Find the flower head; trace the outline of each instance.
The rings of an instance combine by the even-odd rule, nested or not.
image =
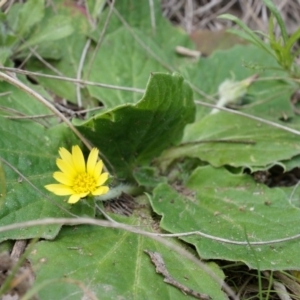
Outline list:
[[[54,172],[53,176],[55,180],[59,182],[59,184],[50,184],[45,186],[46,189],[59,196],[71,195],[69,198],[68,203],[75,203],[90,194],[95,195],[100,195],[105,194],[109,191],[109,187],[103,185],[108,178],[109,174],[105,172],[101,174],[103,166],[103,162],[101,160],[97,161],[99,151],[97,148],[93,148],[90,153],[86,164],[82,151],[79,146],[72,146],[72,153],[62,147],[59,150],[59,154],[61,158],[56,159],[56,163],[61,172]]]

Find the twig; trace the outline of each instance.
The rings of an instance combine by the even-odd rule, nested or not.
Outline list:
[[[198,236],[206,238],[212,240],[216,242],[237,245],[242,246],[249,245],[253,246],[268,245],[290,241],[300,238],[300,234],[292,236],[279,239],[264,241],[250,241],[252,242],[244,241],[237,241],[223,238],[207,234],[200,231],[195,231],[179,233],[169,234],[155,233],[143,231],[126,225],[118,222],[114,222],[113,225],[107,227],[116,228],[125,228],[132,232],[142,234],[146,236],[162,237],[166,238],[170,238],[177,237],[179,238],[191,236]],[[29,221],[0,227],[0,232],[16,229],[20,226],[31,227],[37,225],[42,225],[46,223],[53,224],[59,224],[66,221],[65,225],[66,224],[70,225],[75,224],[86,224],[102,226],[106,227],[106,225],[102,225],[100,221],[92,219],[86,218],[76,218],[76,220],[59,218],[58,219],[52,218],[48,218],[43,220]],[[113,222],[109,222],[110,224]]]
[[[91,27],[92,27],[92,30],[95,30],[96,26],[97,25],[95,20],[94,20],[92,15],[90,11],[90,6],[89,8],[88,1],[90,0],[86,0],[82,1],[85,2],[84,5],[86,9],[86,12],[87,18]]]
[[[76,78],[79,82],[81,79],[81,75],[87,52],[89,48],[91,43],[91,39],[88,39],[85,45],[81,55],[78,67]],[[82,108],[81,91],[81,85],[78,83],[76,86],[77,103],[78,107]]]
[[[176,70],[174,67],[168,64],[155,53],[136,35],[134,31],[126,21],[121,15],[115,8],[113,8],[114,12],[119,19],[137,42],[149,55],[164,67],[171,72],[175,72]],[[191,88],[202,96],[212,101],[216,100],[202,91],[194,85],[190,83]]]
[[[149,7],[151,22],[152,34],[155,35],[156,33],[156,27],[155,12],[153,0],[149,0]]]
[[[27,245],[27,240],[17,240],[15,243],[11,253],[11,257],[14,259],[19,259],[23,253]]]
[[[11,93],[11,91],[6,92],[0,93],[0,97],[10,95]]]
[[[55,116],[52,114],[43,114],[41,115],[29,115],[13,116],[4,116],[5,118],[10,119],[16,119],[14,120],[23,119],[28,120],[44,118],[51,118]]]
[[[105,218],[106,219],[111,222],[114,223],[119,223],[116,221],[107,214],[105,212],[98,204],[95,204],[95,206],[102,214]]]
[[[49,63],[41,56],[34,50],[36,49],[31,48],[29,49],[31,53],[33,53],[34,56],[48,68],[59,76],[63,76],[63,73],[62,73],[57,69]]]
[[[164,282],[165,282],[177,288],[183,292],[185,294],[191,295],[192,296],[198,299],[207,300],[213,299],[210,296],[197,292],[192,289],[187,287],[174,279],[170,275],[166,267],[163,259],[160,253],[151,251],[149,250],[145,250],[143,251],[149,255],[152,262],[155,265],[156,269],[156,273],[161,274],[164,276]]]
[[[221,2],[223,1],[221,0],[213,0],[207,3],[208,4],[203,4],[198,7],[200,8],[195,9],[194,14],[199,14],[203,15],[207,12],[212,10],[213,7],[217,5]]]
[[[288,132],[292,133],[296,135],[300,135],[300,131],[281,125],[255,116],[251,115],[238,111],[230,109],[223,107],[219,107],[220,110],[234,114],[248,118],[274,127],[277,128],[281,129]],[[197,100],[193,101],[197,104],[208,107],[212,108],[216,108],[216,105],[214,105]]]
[[[185,14],[184,18],[185,24],[185,28],[186,32],[190,35],[192,33],[193,29],[193,23],[194,13],[193,0],[186,0],[185,3],[185,7],[184,5],[185,10]]]
[[[184,56],[195,58],[199,58],[201,56],[201,52],[200,52],[197,50],[192,50],[182,46],[176,46],[175,50],[176,52],[177,53]]]
[[[239,286],[237,296],[240,297],[245,290],[246,290],[249,283],[253,278],[255,276],[247,276],[249,277],[245,279],[241,286]]]
[[[2,162],[5,164],[12,170],[17,174],[18,174],[20,178],[26,182],[39,194],[44,198],[45,198],[49,201],[54,205],[63,211],[67,214],[71,216],[77,218],[75,217],[79,217],[71,212],[60,205],[55,201],[54,201],[50,198],[49,197],[44,195],[31,181],[16,168],[13,166],[7,161],[4,158],[0,157],[0,162]],[[1,193],[0,196],[1,198]]]
[[[240,139],[207,139],[203,140],[187,142],[184,142],[182,143],[178,146],[176,148],[188,145],[198,144],[207,143],[217,143],[242,144],[246,144],[255,145],[256,143],[256,142],[252,140]]]
[[[262,245],[267,245],[279,243],[287,241],[291,241],[300,238],[300,234],[284,238],[266,241],[250,241],[239,241],[231,240],[207,234],[200,231],[194,231],[179,233],[171,234],[153,233],[139,230],[135,228],[131,232],[139,233],[147,236],[164,237],[169,238],[176,237],[180,238],[194,235],[203,237],[217,242],[236,245],[242,245],[240,246],[249,245],[255,246]],[[4,159],[0,157],[0,161],[6,164],[16,173],[36,190],[41,193],[22,173],[10,164]],[[90,224],[103,226],[101,222],[97,223],[98,221],[93,219],[83,218],[76,218],[77,221],[74,223],[78,222],[78,224]],[[0,227],[0,232],[2,232],[18,228],[19,224],[14,224]],[[63,222],[70,219],[61,219],[49,218],[44,222],[49,222],[55,224]],[[32,221],[21,223],[22,225],[30,227],[35,225],[31,224],[42,225],[45,223],[40,223],[40,220],[36,221]],[[113,220],[109,220],[114,224],[113,228],[123,228],[124,224],[119,223]],[[78,217],[54,202],[53,204],[57,206],[69,214]],[[71,225],[73,221],[71,219],[71,223],[65,223]],[[79,219],[83,221],[78,221]],[[106,214],[103,215],[106,216]]]
[[[294,194],[299,186],[300,185],[300,181],[298,181],[296,185],[294,187],[290,195],[289,200],[288,200],[291,205],[292,203],[292,201]]]
[[[8,1],[6,0],[0,0],[0,8]]]
[[[81,134],[65,116],[55,108],[55,106],[45,99],[39,94],[32,89],[27,86],[17,79],[14,78],[4,73],[0,72],[0,78],[1,78],[13,85],[22,90],[31,96],[32,96],[41,103],[47,107],[58,116],[61,120],[65,122],[68,126],[79,138],[87,147],[90,151],[92,148],[91,144],[81,135]]]
[[[148,237],[166,246],[180,254],[193,262],[202,269],[208,274],[220,285],[233,300],[239,300],[239,297],[237,297],[231,288],[221,279],[207,266],[189,252],[181,247],[176,245],[175,244],[163,239],[160,234],[143,231],[131,226],[115,222],[113,223],[109,221],[93,219],[91,218],[77,218],[73,219],[69,218],[46,218],[41,220],[29,221],[20,223],[16,223],[0,227],[0,232],[4,232],[20,228],[31,227],[41,225],[52,225],[56,224],[67,225],[94,225],[103,227],[119,229],[143,235]]]
[[[49,126],[48,122],[41,122],[45,120],[37,120],[39,119],[43,119],[51,117],[55,117],[54,116],[53,114],[33,115],[26,115],[14,109],[0,105],[0,110],[1,110],[10,114],[16,114],[14,115],[3,115],[4,118],[11,119],[16,119],[16,120],[20,119],[24,119],[33,120],[37,123],[47,128]]]
[[[80,299],[98,300],[100,299],[96,297],[96,296],[93,291],[89,290],[89,289],[81,280],[77,280],[69,278],[53,278],[55,279],[50,279],[30,289],[21,299],[24,300],[35,300],[37,299],[32,297],[36,294],[46,286],[50,286],[49,285],[53,286],[54,283],[60,283],[58,284],[65,283],[75,285],[80,289],[82,290],[83,294],[82,298]]]
[[[13,85],[19,88],[28,94],[32,96],[47,107],[52,111],[63,121],[67,124],[67,125],[89,150],[91,150],[92,146],[88,140],[76,129],[69,119],[64,116],[60,111],[55,108],[55,106],[45,99],[39,94],[21,82],[19,80],[7,75],[7,74],[0,72],[0,78],[1,78]],[[103,158],[107,161],[109,161],[103,155],[102,153]],[[108,172],[105,166],[104,165],[104,169],[107,173]]]
[[[0,110],[1,110],[8,113],[15,114],[19,116],[24,116],[24,114],[15,109],[8,107],[0,105]]]
[[[98,86],[104,88],[118,90],[132,92],[140,93],[144,93],[145,91],[146,90],[135,88],[118,86],[89,81],[82,80],[78,80],[73,78],[58,76],[46,74],[36,73],[38,72],[32,72],[14,68],[4,67],[0,66],[0,70],[5,71],[11,72],[33,76],[48,78],[53,79],[60,80],[77,83],[85,85],[96,86]]]
[[[113,10],[116,15],[125,27],[130,33],[140,46],[153,58],[169,71],[173,72],[176,70],[171,66],[169,65],[154,52],[150,49],[150,47],[145,44],[135,33],[134,31],[122,16],[114,7]],[[110,2],[109,5],[111,5]]]
[[[26,56],[24,60],[22,60],[21,64],[17,67],[20,69],[22,69],[26,64],[28,60],[32,57],[33,53],[32,51],[29,51],[28,55]],[[38,46],[35,46],[34,49],[35,51]],[[29,49],[31,49],[30,47]]]
[[[113,10],[114,4],[115,4],[115,0],[112,0],[107,17],[104,24],[98,41],[94,51],[93,52],[92,56],[88,65],[88,69],[86,73],[86,78],[89,78],[90,73],[93,62],[98,51],[99,50],[104,38],[109,22],[110,21]]]

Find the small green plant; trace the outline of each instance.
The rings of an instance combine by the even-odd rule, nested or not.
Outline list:
[[[300,49],[295,50],[297,41],[300,37],[300,28],[294,32],[290,37],[287,32],[286,26],[282,18],[278,9],[271,0],[263,0],[264,4],[268,7],[271,13],[269,20],[269,30],[268,35],[260,31],[253,31],[244,23],[238,18],[232,15],[228,14],[224,14],[219,17],[230,20],[234,22],[243,30],[233,29],[228,30],[235,34],[248,41],[267,52],[276,59],[279,65],[293,77],[299,78],[300,74],[300,70],[295,61],[296,57],[300,54]],[[275,19],[280,30],[280,35],[276,37],[275,30]],[[261,37],[264,37],[268,42],[267,44]]]

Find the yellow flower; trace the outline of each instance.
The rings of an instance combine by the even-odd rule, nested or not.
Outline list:
[[[79,146],[72,146],[72,153],[62,147],[59,150],[59,154],[61,158],[56,159],[56,163],[61,172],[55,172],[53,175],[54,179],[60,183],[58,184],[50,184],[45,186],[46,189],[59,196],[71,195],[67,203],[75,203],[90,194],[95,195],[100,195],[105,194],[109,191],[109,187],[103,185],[108,178],[109,173],[102,173],[103,163],[101,160],[97,161],[99,151],[97,148],[93,148],[90,153],[86,164],[82,151]]]

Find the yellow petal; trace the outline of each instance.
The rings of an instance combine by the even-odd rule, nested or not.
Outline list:
[[[78,173],[84,173],[86,171],[85,164],[85,160],[82,152],[79,146],[78,147],[77,145],[72,147],[72,157],[73,163],[75,168]]]
[[[79,201],[81,197],[79,196],[81,195],[76,194],[75,195],[71,195],[68,201],[68,203],[74,204],[75,203]]]
[[[98,188],[92,192],[92,195],[101,195],[105,194],[109,191],[109,187],[107,186],[102,186]]]
[[[56,172],[53,175],[54,179],[60,183],[68,186],[72,186],[73,184],[73,177],[69,176],[69,174],[68,173]]]
[[[80,199],[85,197],[85,195],[86,197],[88,193],[84,193],[86,194],[75,194],[71,195],[68,201],[68,203],[69,203],[73,204],[78,202]]]
[[[104,184],[108,178],[109,174],[107,173],[102,173],[98,178],[96,182],[96,186],[100,186]]]
[[[62,160],[69,164],[71,166],[73,165],[72,154],[66,149],[62,147],[60,148],[59,149],[59,154]]]
[[[95,167],[93,176],[96,178],[98,178],[101,174],[103,166],[103,164],[102,160],[99,160],[96,165]]]
[[[74,194],[74,191],[69,187],[62,184],[50,184],[45,186],[46,189],[57,195],[63,196],[67,195]]]
[[[93,148],[90,153],[87,161],[87,173],[91,175],[95,174],[94,173],[94,172],[96,165],[98,157],[99,150],[97,148]]]
[[[60,170],[64,173],[71,177],[72,177],[76,176],[77,172],[76,169],[69,165],[68,163],[61,159],[57,159],[56,162],[57,165]]]

